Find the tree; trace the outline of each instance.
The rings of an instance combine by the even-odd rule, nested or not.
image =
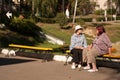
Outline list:
[[[116,14],[120,14],[120,0],[116,0]]]
[[[93,12],[94,8],[93,9],[94,4],[91,3],[90,0],[78,0],[78,2],[77,6],[78,4],[77,9],[77,15],[83,14],[84,15],[88,14]],[[75,1],[76,0],[69,0],[70,7],[70,11],[72,15],[74,11]]]
[[[115,4],[116,8],[115,7],[116,13],[116,14],[120,14],[120,0],[109,0],[107,1],[108,9],[112,9],[114,7],[113,4]]]
[[[57,5],[57,1],[59,0],[48,0],[50,1],[46,0],[33,0],[32,3],[32,9],[35,14],[36,12],[36,14],[41,16],[42,17],[54,17],[56,12]]]

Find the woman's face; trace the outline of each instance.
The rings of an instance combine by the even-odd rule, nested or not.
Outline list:
[[[83,31],[84,30],[79,30],[78,29],[77,34],[81,34]]]
[[[99,32],[100,31],[96,30],[96,34],[99,34]]]

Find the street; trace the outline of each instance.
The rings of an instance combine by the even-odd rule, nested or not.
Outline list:
[[[99,71],[94,73],[90,73],[85,70],[83,70],[79,71],[79,69],[73,70],[71,70],[70,65],[66,65],[65,67],[63,62],[52,61],[46,62],[40,62],[43,60],[38,59],[22,57],[16,56],[17,57],[6,58],[2,55],[0,53],[0,80],[119,80],[120,78],[120,70],[116,69],[109,68],[105,67],[99,67]]]

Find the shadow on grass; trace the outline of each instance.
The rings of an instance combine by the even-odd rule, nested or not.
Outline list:
[[[0,30],[0,46],[3,47],[8,47],[8,45],[12,43],[16,44],[29,45],[34,45],[38,43],[43,43],[46,39],[45,35],[44,34],[37,31],[36,30],[36,34],[33,35],[35,36],[26,36],[22,34],[20,34],[16,32],[10,31],[7,29],[5,30]]]
[[[22,59],[10,58],[1,58],[0,56],[0,66],[9,65],[22,63],[36,61],[34,60],[30,60]]]

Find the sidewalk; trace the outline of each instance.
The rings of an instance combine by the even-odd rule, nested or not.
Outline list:
[[[73,70],[71,70],[70,65],[64,66],[64,63],[62,62],[54,61],[44,62],[42,63],[40,59],[31,58],[21,57],[17,56],[12,58],[6,58],[2,56],[1,55],[0,53],[0,80],[119,80],[120,78],[120,70],[116,69],[109,68],[105,67],[99,67],[99,71],[94,73],[90,73],[85,70],[83,70],[79,71],[79,69]]]

